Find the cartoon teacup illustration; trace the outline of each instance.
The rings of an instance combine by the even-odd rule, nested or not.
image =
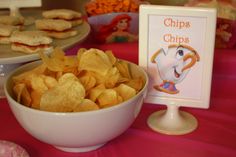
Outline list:
[[[197,62],[201,59],[198,53],[191,47],[187,45],[179,44],[181,45],[175,44],[168,46],[168,50],[166,51],[162,48],[157,51],[151,58],[151,62],[157,64],[157,67],[161,78],[163,82],[159,85],[155,85],[153,86],[156,90],[170,94],[175,94],[179,93],[179,91],[176,87],[175,85],[183,80],[187,75],[189,71],[195,64]]]

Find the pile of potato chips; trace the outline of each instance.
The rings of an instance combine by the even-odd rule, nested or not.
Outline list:
[[[31,70],[13,77],[13,82],[14,84],[13,89],[17,102],[29,107],[41,110],[55,112],[76,112],[96,110],[116,105],[133,97],[144,87],[144,81],[142,77],[134,78],[131,73],[129,63],[116,58],[111,51],[104,51],[92,48],[90,49],[82,49],[78,50],[77,56],[65,56],[65,53],[59,48],[55,48],[51,55],[49,56],[41,52],[40,53],[42,64]]]

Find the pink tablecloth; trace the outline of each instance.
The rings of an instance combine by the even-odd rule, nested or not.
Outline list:
[[[187,135],[175,136],[169,136],[154,132],[147,126],[146,121],[148,117],[152,112],[165,108],[165,106],[150,104],[144,104],[140,114],[130,128],[120,136],[108,143],[98,150],[86,153],[66,153],[58,150],[51,146],[41,142],[35,139],[27,133],[24,130],[17,122],[10,110],[6,99],[0,99],[0,139],[12,141],[22,146],[27,150],[31,157],[145,157],[201,157],[236,157],[236,82],[236,50],[215,50],[214,65],[212,85],[212,89],[210,107],[209,109],[180,108],[194,115],[198,120],[199,124],[197,130]],[[111,48],[117,57],[129,60],[135,63],[138,63],[138,43],[131,43],[129,44],[120,44],[98,45],[86,44],[78,45],[66,52],[69,54],[75,54],[79,47],[84,47],[88,48],[93,47],[106,50]]]

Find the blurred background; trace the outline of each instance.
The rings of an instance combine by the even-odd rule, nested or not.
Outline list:
[[[61,8],[67,8],[77,10],[83,12],[81,13],[85,13],[83,6],[90,0],[70,0],[68,1],[64,0],[50,1],[46,0],[42,0],[42,6],[44,9]],[[187,0],[148,0],[149,2],[153,4],[168,5],[182,5],[189,1]]]
[[[61,0],[53,1],[45,0],[41,0],[42,2],[42,8],[46,10],[48,9],[61,8],[71,9],[79,11],[85,14],[84,5],[88,2],[92,0]],[[179,6],[183,5],[187,3],[196,2],[207,2],[212,1],[210,0],[143,0],[152,3],[150,4],[165,5],[170,5]],[[217,0],[216,1],[223,2],[221,1],[229,2],[235,6],[236,8],[236,0]],[[213,2],[214,0],[212,0]]]

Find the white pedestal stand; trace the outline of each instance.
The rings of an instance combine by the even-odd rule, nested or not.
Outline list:
[[[193,131],[197,128],[198,123],[196,118],[192,115],[186,112],[182,111],[179,110],[179,106],[175,105],[167,105],[167,110],[163,110],[155,112],[149,116],[147,122],[150,128],[155,131],[158,132],[165,134],[172,135],[181,135],[189,133]]]
[[[22,17],[22,15],[20,13],[19,9],[22,8],[38,7],[41,7],[42,5],[42,4],[41,0],[1,0],[0,3],[0,8],[9,8],[10,11],[10,15],[13,16],[17,16]]]

